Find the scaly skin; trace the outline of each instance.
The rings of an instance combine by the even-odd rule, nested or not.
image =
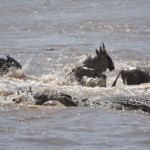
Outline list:
[[[108,97],[100,98],[100,99],[93,102],[93,105],[96,106],[102,105],[105,106],[110,106],[110,108],[122,109],[133,110],[142,110],[142,111],[150,113],[150,100],[140,97],[136,96],[117,96],[115,97]]]
[[[150,100],[148,100],[148,99],[136,96],[123,96],[105,97],[100,97],[100,98],[96,100],[84,99],[81,100],[72,98],[71,96],[64,93],[58,92],[44,93],[39,93],[41,92],[37,93],[32,96],[19,96],[12,100],[15,101],[17,103],[29,103],[29,104],[33,103],[33,105],[45,105],[43,104],[49,101],[58,101],[67,107],[100,107],[98,106],[113,108],[118,109],[135,110],[139,110],[150,113]]]

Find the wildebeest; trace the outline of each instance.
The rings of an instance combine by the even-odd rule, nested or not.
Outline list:
[[[123,81],[124,84],[131,85],[138,85],[142,83],[145,83],[150,82],[150,68],[141,68],[143,67],[139,68],[141,67],[138,68],[125,70],[121,70],[118,75],[113,84],[111,85],[114,86],[115,86],[120,75],[121,75],[121,77]]]
[[[99,49],[94,50],[96,51],[96,56],[94,57],[89,56],[83,63],[83,66],[79,66],[73,69],[71,75],[73,72],[73,76],[74,75],[76,80],[82,84],[82,80],[84,76],[94,78],[101,78],[106,80],[106,76],[102,73],[105,72],[108,68],[111,71],[113,71],[115,67],[114,68],[114,64],[110,56],[107,54],[104,43],[102,41],[102,47],[100,44],[100,49],[98,50]]]
[[[20,69],[22,68],[21,64],[15,60],[15,59],[11,57],[7,54],[5,54],[7,58],[8,59],[0,58],[0,75],[3,75],[8,73],[11,69],[11,68]]]

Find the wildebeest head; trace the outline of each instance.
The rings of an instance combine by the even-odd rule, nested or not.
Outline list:
[[[22,65],[13,58],[11,57],[7,54],[5,54],[7,58],[6,62],[7,64],[8,69],[9,68],[13,67],[17,69],[21,69],[22,67]]]
[[[102,41],[102,47],[100,44],[100,48],[98,51],[96,48],[96,56],[92,58],[91,56],[86,59],[83,63],[84,66],[90,68],[94,69],[95,71],[102,72],[106,71],[106,69],[109,69],[111,71],[115,69],[113,68],[115,68],[112,60],[110,56],[107,54],[104,43]]]

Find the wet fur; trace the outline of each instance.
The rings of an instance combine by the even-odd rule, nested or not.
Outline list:
[[[116,79],[112,85],[113,86],[115,86],[120,75],[121,75],[121,77],[123,81],[124,84],[129,85],[138,85],[143,83],[147,83],[150,82],[150,69],[148,68],[140,68],[139,66],[139,68],[128,70],[121,70]]]
[[[107,54],[104,43],[102,43],[102,45],[98,51],[96,48],[95,53],[96,51],[96,56],[94,57],[89,56],[83,63],[83,66],[78,66],[72,70],[72,71],[71,75],[75,76],[75,79],[79,82],[81,83],[83,77],[86,76],[92,78],[100,78],[102,77],[102,73],[106,71],[108,68],[111,71],[113,71],[115,67],[114,68],[114,64],[110,56]]]

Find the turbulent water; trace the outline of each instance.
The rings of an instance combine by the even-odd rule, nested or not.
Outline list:
[[[15,0],[1,0],[0,11],[0,57],[5,58],[5,54],[8,54],[22,64],[23,68],[15,72],[10,72],[6,75],[0,78],[0,115],[1,119],[0,126],[0,146],[2,150],[28,149],[32,150],[37,149],[51,149],[55,150],[62,149],[68,150],[115,149],[126,149],[139,150],[143,149],[148,150],[150,146],[150,118],[149,114],[140,111],[114,110],[107,108],[59,108],[49,109],[49,107],[39,107],[20,105],[22,106],[12,105],[12,99],[17,96],[17,89],[29,90],[30,85],[34,93],[38,91],[46,91],[57,90],[61,92],[65,92],[73,97],[81,99],[87,98],[92,99],[98,99],[99,97],[123,95],[130,96],[139,96],[149,98],[150,92],[150,83],[143,84],[136,86],[131,86],[123,85],[122,81],[119,77],[116,87],[110,87],[120,70],[124,68],[133,68],[137,66],[141,66],[150,67],[150,50],[149,46],[150,40],[150,10],[149,12],[150,1],[146,0],[126,0],[122,1],[118,0],[89,0],[85,1],[79,0],[64,0],[60,1],[56,0],[31,0],[21,1]],[[105,44],[107,51],[113,60],[115,65],[115,70],[112,72],[106,71],[107,79],[107,88],[81,86],[75,82],[71,83],[66,78],[69,72],[76,66],[81,65],[88,55],[95,56],[95,48],[98,48],[102,40]]]

